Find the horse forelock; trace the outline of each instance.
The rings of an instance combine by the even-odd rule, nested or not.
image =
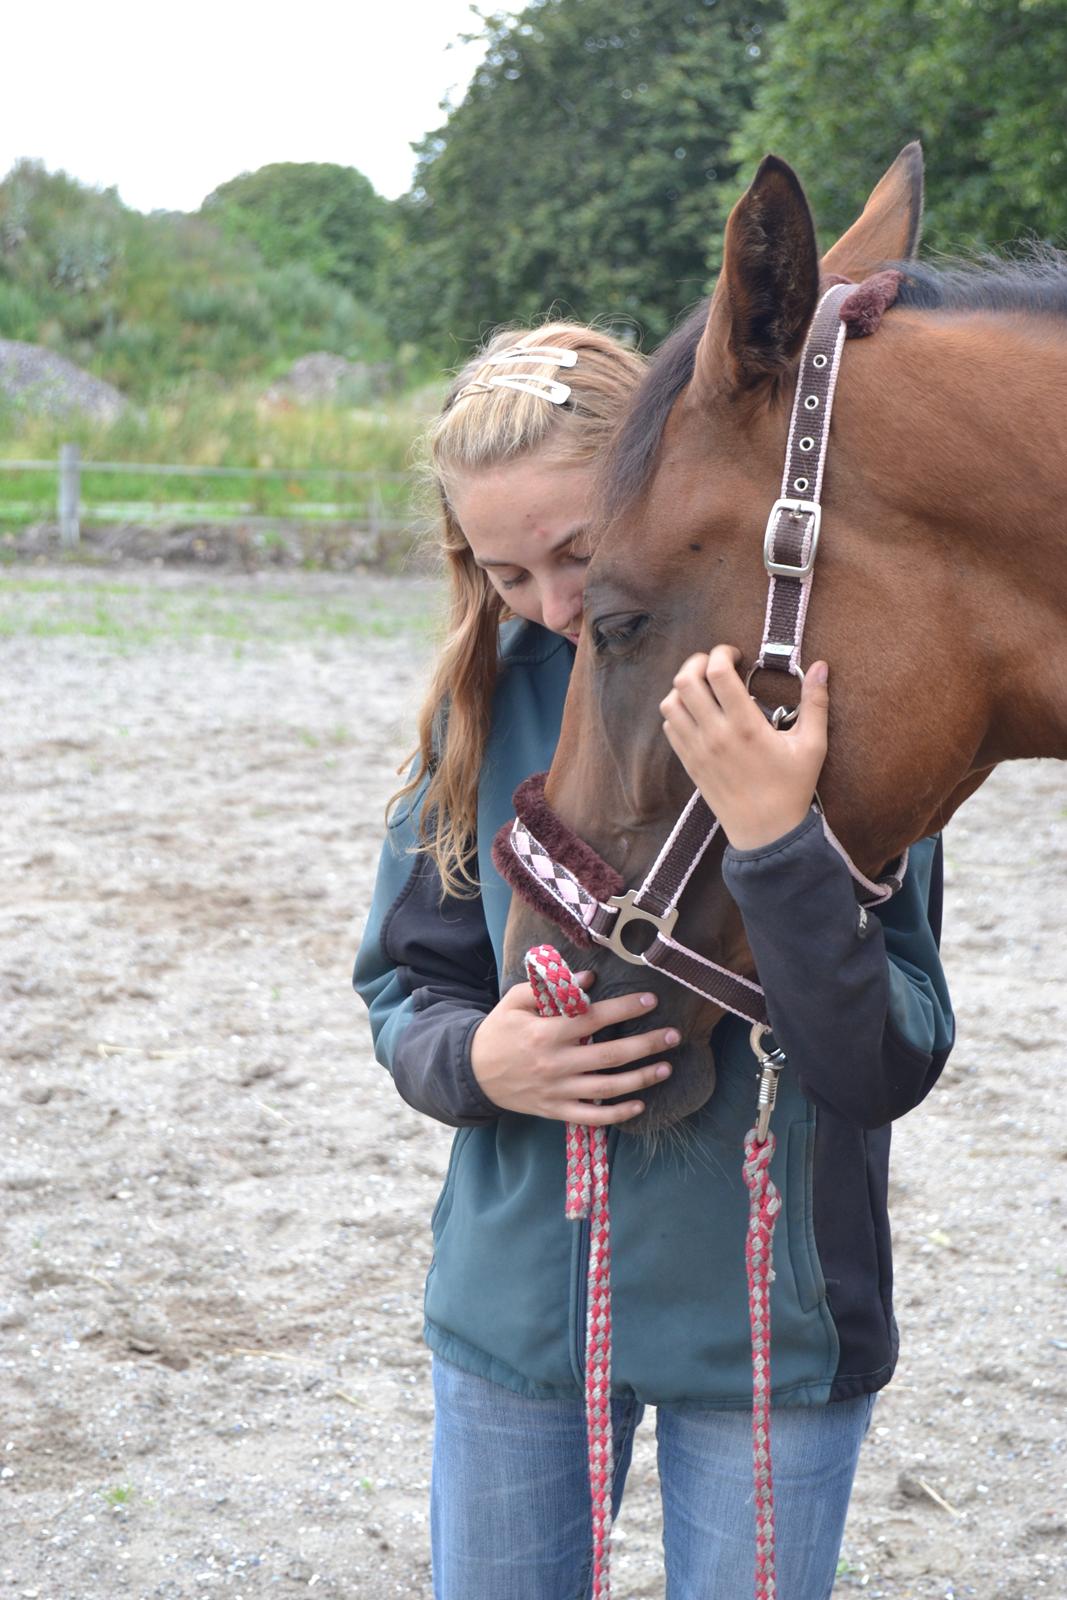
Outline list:
[[[703,301],[657,350],[603,466],[600,477],[600,503],[606,525],[638,496],[649,480],[667,420],[676,402],[693,377],[697,347],[707,321],[708,301]]]

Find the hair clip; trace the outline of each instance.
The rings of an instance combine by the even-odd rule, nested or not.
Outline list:
[[[488,387],[505,388],[542,398],[553,404],[563,404],[569,399],[571,392],[570,386],[553,379],[541,378],[534,374],[517,374],[513,375],[492,375],[486,380]]]
[[[494,374],[485,379],[473,380],[462,388],[451,400],[452,405],[474,394],[487,393],[494,388],[505,388],[541,398],[553,404],[564,404],[569,398],[572,391],[570,386],[553,379],[541,377],[535,374],[516,374]]]
[[[537,373],[507,373],[472,379],[454,396],[452,404],[473,394],[487,392],[494,387],[510,389],[544,399],[553,404],[564,404],[571,396],[571,387],[557,380],[542,376]],[[577,364],[577,350],[547,345],[540,346],[516,345],[481,359],[479,368],[498,365],[511,366],[514,362],[523,361],[569,369]]]
[[[481,365],[492,365],[505,364],[517,360],[527,360],[569,369],[576,365],[578,354],[576,350],[546,345],[541,346],[517,345],[483,359]]]

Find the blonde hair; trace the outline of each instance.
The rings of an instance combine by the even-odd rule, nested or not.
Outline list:
[[[592,464],[603,454],[644,371],[644,359],[605,332],[569,322],[551,322],[531,331],[499,330],[457,375],[426,441],[429,466],[440,507],[438,547],[449,585],[447,629],[418,722],[418,746],[413,773],[390,802],[390,812],[429,778],[421,809],[417,849],[433,856],[445,893],[462,897],[477,893],[476,858],[477,787],[489,732],[492,697],[497,678],[499,629],[510,613],[484,570],[478,566],[450,504],[450,489],[460,477],[535,455],[562,465]],[[552,403],[543,395],[490,384],[490,377],[512,371],[539,386],[564,379],[571,391],[565,404]],[[576,365],[560,371],[556,358],[536,359],[538,346],[577,351]],[[530,360],[488,365],[489,359],[517,345],[530,350]]]

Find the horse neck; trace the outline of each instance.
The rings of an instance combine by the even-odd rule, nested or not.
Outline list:
[[[939,315],[902,311],[887,321],[871,349],[884,339],[878,373],[871,362],[866,378],[876,378],[880,393],[868,397],[867,417],[874,419],[865,459],[891,463],[880,491],[910,522],[927,558],[936,551],[951,568],[947,586],[956,613],[940,620],[956,633],[973,671],[990,684],[991,716],[976,766],[1022,756],[1067,756],[1067,716],[1062,689],[1067,650],[1067,320],[1021,315]],[[843,403],[834,414],[848,417],[850,407]]]

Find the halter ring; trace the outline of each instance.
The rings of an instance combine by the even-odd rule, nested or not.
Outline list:
[[[628,949],[622,941],[622,932],[632,922],[645,922],[651,924],[661,938],[669,937],[678,917],[678,908],[672,908],[660,915],[636,906],[633,902],[638,891],[631,889],[621,896],[610,896],[605,904],[617,908],[617,914],[609,934],[602,934],[589,929],[591,936],[597,943],[609,948],[617,955],[631,964],[646,965],[644,952],[636,953]]]

